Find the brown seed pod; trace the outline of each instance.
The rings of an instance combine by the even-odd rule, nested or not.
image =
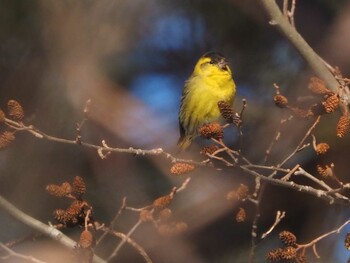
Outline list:
[[[248,195],[249,188],[244,184],[240,184],[240,185],[237,190],[237,194],[238,194],[240,200],[241,200],[247,197]]]
[[[274,102],[277,107],[282,108],[286,108],[288,104],[288,99],[284,96],[280,94],[276,94],[274,97]]]
[[[241,208],[239,208],[239,211],[237,213],[235,218],[238,223],[243,222],[246,220],[246,213],[245,209]]]
[[[270,261],[276,262],[282,260],[282,249],[280,248],[275,248],[277,249],[273,249],[269,251],[266,255],[266,259]]]
[[[8,106],[9,115],[13,120],[17,120],[18,121],[22,120],[24,116],[24,112],[22,107],[19,102],[18,102],[15,100],[10,100],[9,99],[7,107]]]
[[[242,184],[240,184],[240,185],[236,190],[232,191],[229,192],[226,197],[228,201],[229,200],[241,200],[247,197],[248,195],[249,189],[246,185]]]
[[[67,223],[69,220],[69,216],[67,216],[66,211],[62,209],[55,209],[53,213],[54,217],[58,222],[63,224],[67,224]]]
[[[336,136],[340,138],[343,138],[349,131],[350,121],[348,116],[346,115],[342,115],[339,119],[337,124],[336,131]]]
[[[221,126],[218,122],[212,122],[214,123],[205,124],[201,127],[199,128],[199,132],[202,137],[209,139],[211,138],[218,139],[218,140],[223,138],[223,130]]]
[[[222,116],[226,121],[228,123],[232,123],[233,121],[234,112],[230,104],[224,101],[219,101],[218,103],[218,107],[220,112]]]
[[[295,235],[292,233],[288,231],[283,231],[279,233],[279,237],[283,244],[285,244],[287,246],[292,246],[296,245],[296,240],[297,240]]]
[[[326,86],[324,82],[320,79],[316,77],[311,77],[309,83],[308,87],[310,91],[316,94],[323,95],[331,93],[331,92]]]
[[[195,166],[191,164],[185,163],[175,163],[171,168],[170,170],[171,174],[178,175],[182,175],[191,172],[195,169]]]
[[[144,209],[140,211],[140,217],[141,221],[146,222],[154,221],[153,214],[150,210]]]
[[[202,148],[200,152],[200,154],[205,155],[209,154],[211,155],[219,149],[220,148],[216,145],[213,144]]]
[[[332,167],[333,169],[334,164],[328,165],[323,166],[318,164],[316,168],[317,168],[318,173],[324,178],[330,178],[334,177],[334,173]]]
[[[86,191],[86,186],[84,181],[82,177],[78,176],[76,176],[73,181],[73,185],[72,190],[73,194],[77,197],[81,197]]]
[[[11,142],[15,140],[15,136],[13,132],[8,131],[4,131],[4,132],[0,134],[0,149],[6,148]]]
[[[321,155],[326,153],[330,148],[330,146],[326,143],[320,143],[316,145],[316,149],[315,150],[317,154],[317,155]]]
[[[74,218],[78,219],[83,213],[83,206],[84,206],[83,202],[76,200],[67,208],[66,213],[70,219],[74,219]]]
[[[62,185],[58,185],[52,184],[47,185],[46,189],[49,193],[49,194],[53,195],[57,197],[62,197],[67,195],[71,193],[72,189],[70,184],[68,182],[64,182]]]
[[[91,248],[94,244],[94,238],[92,234],[89,230],[85,230],[81,233],[79,241],[79,246],[82,248]]]
[[[326,113],[331,113],[335,111],[339,106],[340,99],[339,98],[338,94],[334,94],[330,96],[329,96],[322,104],[324,108]]]
[[[349,249],[350,251],[350,233],[349,231],[346,235],[344,242],[344,244],[348,251]]]
[[[162,208],[162,209],[168,206],[169,206],[169,205],[173,199],[173,195],[171,193],[170,195],[166,195],[158,198],[155,200],[154,199],[153,205],[158,208]]]
[[[297,255],[297,253],[296,248],[292,247],[293,246],[289,246],[287,247],[282,249],[281,258],[284,260],[288,260],[295,259]]]

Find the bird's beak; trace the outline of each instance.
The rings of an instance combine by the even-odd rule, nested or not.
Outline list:
[[[221,70],[225,70],[226,72],[227,68],[227,64],[228,65],[226,61],[224,60],[226,59],[221,59],[218,64],[218,65]]]

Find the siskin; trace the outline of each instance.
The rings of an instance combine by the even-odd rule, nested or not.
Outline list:
[[[204,124],[216,121],[221,117],[217,103],[220,101],[224,101],[232,105],[236,92],[236,88],[231,71],[224,56],[222,54],[215,52],[207,52],[198,61],[191,76],[189,78],[185,83],[182,95],[179,116],[180,137],[178,141],[179,150],[183,150],[189,147],[194,139],[198,136],[198,129]]]

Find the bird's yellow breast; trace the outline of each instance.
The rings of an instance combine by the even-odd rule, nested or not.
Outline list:
[[[190,128],[197,128],[203,124],[209,122],[216,120],[221,116],[217,105],[218,101],[222,100],[232,104],[235,93],[235,84],[230,75],[222,75],[207,77],[209,76],[194,75],[187,81],[186,85],[188,85],[188,93],[183,102],[185,110],[182,115],[184,125]],[[191,122],[195,122],[191,127],[187,124]],[[192,132],[197,132],[193,130]]]

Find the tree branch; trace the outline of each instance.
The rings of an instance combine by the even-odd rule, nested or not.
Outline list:
[[[0,207],[6,211],[17,220],[34,229],[57,241],[61,244],[70,249],[74,249],[77,243],[65,235],[60,231],[52,226],[47,225],[23,212],[16,207],[5,199],[4,197],[0,196]],[[106,263],[104,260],[94,254],[93,263]]]
[[[281,32],[294,46],[304,58],[310,66],[319,77],[324,80],[328,87],[330,89],[334,92],[338,91],[339,84],[335,78],[328,69],[324,63],[324,60],[314,51],[297,31],[289,22],[288,17],[284,16],[280,9],[274,0],[261,0],[262,6],[267,12],[270,18],[270,24],[277,27]]]

